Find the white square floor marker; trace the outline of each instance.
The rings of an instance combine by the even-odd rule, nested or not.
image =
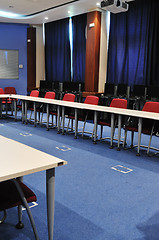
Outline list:
[[[71,148],[64,146],[59,146],[61,147],[56,147],[56,149],[63,151],[70,151],[71,149]]]
[[[20,133],[20,135],[25,137],[30,136],[32,136],[32,134],[30,133],[25,132],[27,133]]]
[[[133,170],[129,168],[119,165],[112,167],[112,169],[118,171],[122,173],[126,173],[124,174],[132,172]]]
[[[29,208],[32,208],[37,206],[39,205],[35,202],[31,202],[33,203],[29,203]],[[22,206],[22,211],[25,211],[27,209],[23,207]]]

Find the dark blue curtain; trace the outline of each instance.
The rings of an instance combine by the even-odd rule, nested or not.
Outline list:
[[[67,18],[68,19],[64,19],[52,22],[45,24],[45,54],[46,74],[46,80],[51,81],[60,81],[58,82],[70,81],[71,75],[71,66],[70,53],[69,32],[69,19]]]
[[[142,85],[146,85],[159,84],[159,49],[158,45],[159,39],[159,0],[138,0],[133,2],[129,3],[129,8],[128,12],[117,14],[111,14],[110,25],[110,36],[109,41],[108,60],[108,64],[107,81],[110,83],[120,84],[123,83],[132,86],[135,84]]]
[[[86,40],[85,33],[87,22],[87,14],[84,14],[73,17],[72,18],[73,37],[73,81],[80,82],[85,82],[85,64],[86,46]]]

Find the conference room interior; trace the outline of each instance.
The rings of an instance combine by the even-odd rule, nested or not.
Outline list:
[[[54,240],[90,240],[157,240],[159,232],[159,206],[158,201],[159,195],[158,186],[159,174],[158,155],[159,127],[158,123],[159,103],[159,49],[158,45],[159,39],[159,4],[157,0],[134,0],[126,1],[129,10],[115,14],[101,8],[100,3],[93,2],[94,8],[82,8],[73,14],[73,7],[78,8],[79,1],[61,1],[58,7],[52,6],[50,17],[44,19],[49,11],[42,11],[43,19],[38,20],[25,17],[17,19],[4,17],[0,18],[0,50],[1,56],[0,65],[11,60],[17,65],[16,72],[16,77],[3,76],[9,72],[0,69],[0,94],[16,94],[7,91],[8,86],[14,88],[18,97],[0,98],[0,131],[2,136],[56,157],[67,162],[66,166],[60,166],[56,169],[55,190]],[[48,239],[47,218],[46,181],[45,170],[24,176],[23,182],[37,195],[37,201],[29,204],[40,239]],[[7,209],[7,217],[0,227],[0,239],[35,239],[33,231],[25,207],[22,211],[22,221],[25,227],[21,229],[14,228],[18,220],[18,212],[17,207]],[[23,100],[23,96],[31,96],[34,91],[38,92],[38,98],[43,100]],[[47,104],[47,92],[55,92],[52,103]],[[9,53],[18,54],[18,60],[9,59]],[[139,128],[142,124],[140,154],[138,145],[140,140]],[[73,95],[75,100],[64,100],[67,95]],[[66,102],[68,101],[78,103],[77,107]],[[88,101],[89,96],[98,103]],[[105,107],[105,111],[100,111],[100,106]],[[106,110],[114,106],[117,110]],[[146,112],[150,112],[152,117],[146,116]],[[12,151],[6,147],[2,151]],[[117,107],[114,100],[120,101]],[[86,106],[87,102],[95,107]],[[0,211],[0,220],[4,212]],[[48,118],[48,105],[50,113]],[[123,108],[120,104],[126,104]],[[35,108],[37,116],[35,120]],[[40,17],[41,13],[36,13]],[[149,104],[149,109],[145,110]],[[62,15],[65,9],[66,13]],[[129,110],[133,112],[129,114]],[[120,134],[119,124],[121,128]]]

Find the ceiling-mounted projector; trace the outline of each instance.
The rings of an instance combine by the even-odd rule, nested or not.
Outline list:
[[[105,0],[101,2],[101,8],[105,10],[109,11],[113,13],[117,13],[129,11],[128,10],[129,5],[125,2],[120,0]]]

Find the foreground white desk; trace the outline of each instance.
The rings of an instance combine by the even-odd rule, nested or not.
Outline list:
[[[15,141],[2,136],[0,136],[0,148],[2,149],[1,154],[0,180],[0,182],[3,181],[19,177],[40,171],[46,170],[46,184],[47,206],[48,228],[48,232],[49,240],[53,240],[53,236],[54,214],[54,196],[55,174],[55,168],[64,165],[68,163],[65,161],[45,153]],[[4,149],[8,149],[8,151],[4,151]]]

